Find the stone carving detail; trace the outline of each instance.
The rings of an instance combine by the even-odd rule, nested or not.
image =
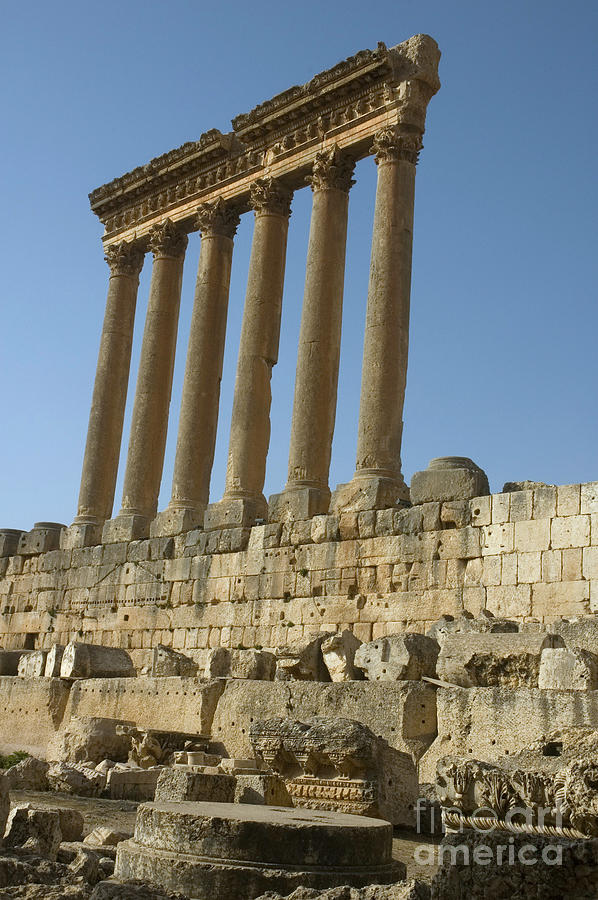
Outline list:
[[[291,211],[292,191],[287,188],[276,179],[271,177],[264,177],[258,179],[252,184],[250,194],[250,204],[256,213],[273,213],[284,216],[289,216]]]
[[[400,134],[394,126],[383,129],[376,133],[372,147],[372,151],[375,155],[375,160],[377,164],[382,162],[400,160],[409,162],[416,166],[419,154],[423,146],[421,135],[417,134]]]
[[[202,204],[197,210],[196,218],[198,227],[203,236],[221,235],[232,239],[236,233],[240,218],[238,209],[226,205],[222,198],[219,198],[212,202]]]
[[[350,720],[315,717],[303,722],[280,718],[254,723],[251,727],[251,741],[257,756],[287,781],[287,788],[296,805],[313,809],[332,809],[341,812],[363,815],[376,815],[378,798],[376,750],[376,738],[361,724]]]
[[[355,182],[352,178],[355,162],[353,158],[342,152],[336,144],[331,149],[319,151],[316,155],[311,176],[306,179],[314,191],[319,190],[335,189],[347,192]]]
[[[149,248],[153,253],[155,257],[171,257],[175,258],[183,256],[186,250],[188,243],[188,235],[178,226],[169,219],[167,219],[152,228],[149,235],[148,242]]]
[[[598,767],[593,759],[581,757],[566,761],[557,772],[547,763],[516,760],[508,768],[475,760],[463,760],[456,757],[445,757],[438,762],[436,788],[438,797],[443,809],[443,821],[449,829],[459,829],[465,827],[490,828],[517,833],[522,832],[579,838],[598,836]]]
[[[143,249],[136,243],[123,241],[123,242],[110,246],[105,249],[105,259],[109,266],[111,271],[111,275],[126,275],[134,278],[138,278],[143,265],[145,253]]]

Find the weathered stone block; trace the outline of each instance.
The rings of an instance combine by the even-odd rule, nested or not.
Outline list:
[[[19,677],[26,678],[40,677],[44,676],[45,672],[47,652],[46,650],[37,650],[22,656],[19,658],[17,673]]]
[[[363,677],[362,672],[355,668],[354,661],[356,652],[362,643],[351,631],[346,630],[326,639],[321,645],[321,650],[324,662],[329,673],[331,681],[336,682],[350,681]]]
[[[59,549],[61,531],[67,527],[63,524],[51,522],[37,522],[31,531],[22,533],[18,546],[18,553],[23,556],[33,555]]]
[[[484,472],[471,459],[459,457],[444,457],[431,460],[427,470],[415,473],[412,478],[410,489],[411,502],[415,505],[431,501],[442,501],[465,500],[484,495],[489,493],[488,479]]]
[[[49,649],[46,658],[44,674],[46,678],[51,677],[49,678],[59,677],[63,654],[65,649],[63,645],[59,644],[55,644]]]
[[[598,657],[586,650],[559,648],[544,648],[541,655],[538,683],[538,687],[547,690],[575,690],[579,691],[596,690],[598,686]]]
[[[436,661],[440,647],[434,639],[417,633],[406,633],[388,636],[360,646],[355,655],[355,665],[359,668],[363,669],[369,681],[390,681],[419,680],[425,675],[433,678],[436,673]]]
[[[185,676],[193,676],[197,675],[198,669],[198,664],[191,658],[181,653],[163,645],[160,644],[154,648],[152,662],[152,677]]]
[[[464,687],[484,686],[535,687],[538,683],[541,651],[545,648],[563,644],[558,638],[542,634],[496,633],[447,634],[443,639],[437,663],[438,678],[447,682]]]
[[[70,679],[135,677],[135,669],[128,653],[124,649],[77,642],[71,642],[65,646],[62,658],[60,673],[61,677]]]
[[[551,547],[554,549],[560,549],[572,547],[585,547],[590,545],[590,515],[580,515],[578,516],[568,516],[563,518],[559,517],[555,518],[551,521]]]
[[[24,532],[16,529],[0,529],[0,558],[12,556],[17,553],[20,540]]]

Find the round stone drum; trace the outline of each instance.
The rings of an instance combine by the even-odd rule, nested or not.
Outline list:
[[[270,890],[286,895],[300,885],[321,889],[347,884],[358,887],[373,883],[392,883],[404,876],[404,866],[392,861],[392,826],[383,820],[319,811],[239,804],[188,802],[172,803],[145,803],[138,808],[134,839],[119,844],[114,876],[121,881],[140,880],[152,882],[170,890],[179,890],[195,900],[251,900]]]

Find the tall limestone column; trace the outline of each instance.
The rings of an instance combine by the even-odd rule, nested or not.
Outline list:
[[[409,492],[404,482],[401,470],[402,419],[407,371],[415,179],[417,159],[421,146],[421,136],[416,133],[401,134],[395,127],[387,127],[376,134],[373,147],[378,173],[364,344],[356,469],[353,481],[336,489],[331,506],[337,512],[343,509],[360,510],[393,507],[398,501],[409,500]]]
[[[223,363],[234,236],[240,220],[238,210],[227,205],[220,199],[201,205],[197,212],[197,221],[201,235],[201,245],[184,380],[170,505],[156,517],[150,533],[155,536],[179,533],[202,524],[209,495],[210,477],[214,458]]]
[[[121,443],[129,374],[137,293],[145,252],[138,244],[122,242],[106,249],[106,260],[110,268],[109,287],[97,365],[80,488],[77,516],[69,529],[65,546],[78,547],[100,543],[103,523],[112,513]]]
[[[251,187],[250,205],[256,213],[235,386],[225,491],[223,500],[208,507],[205,520],[205,528],[215,528],[252,525],[257,518],[267,518],[268,507],[263,491],[270,436],[271,380],[272,369],[278,358],[287,238],[292,193],[274,178],[259,178]]]
[[[168,219],[151,230],[149,237],[149,247],[154,257],[150,290],[131,425],[128,453],[124,482],[122,507],[118,516],[106,523],[103,533],[104,542],[138,539],[148,535],[150,523],[156,512],[164,460],[174,365],[184,259],[188,239],[186,233]]]
[[[310,181],[313,193],[313,201],[308,249],[305,288],[299,343],[290,446],[288,480],[284,492],[270,497],[269,512],[270,520],[303,519],[327,512],[330,498],[328,479],[335,419],[340,348],[349,191],[352,184],[354,161],[335,147],[317,153]]]

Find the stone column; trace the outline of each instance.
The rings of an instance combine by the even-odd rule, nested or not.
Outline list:
[[[215,447],[224,351],[234,234],[239,223],[239,212],[219,200],[201,205],[197,213],[197,222],[202,237],[184,380],[173,478],[171,502],[166,510],[159,514],[152,526],[152,536],[175,534],[202,524],[209,495],[209,487]]]
[[[65,538],[65,546],[78,547],[100,543],[103,523],[112,513],[121,443],[129,374],[137,293],[140,273],[144,259],[144,250],[137,244],[123,242],[107,248],[105,257],[110,267],[110,278],[95,380],[81,480],[77,515]]]
[[[377,133],[373,147],[378,174],[364,343],[356,470],[352,483],[337,487],[330,507],[337,512],[342,509],[359,510],[393,507],[398,501],[410,499],[401,471],[402,419],[407,371],[415,177],[417,159],[421,146],[420,134],[401,134],[392,126]]]
[[[335,418],[340,347],[349,190],[352,184],[354,161],[335,146],[317,154],[310,180],[313,193],[313,201],[308,250],[304,299],[299,344],[290,445],[288,481],[284,493],[271,496],[269,510],[271,521],[308,518],[327,511],[330,498],[328,479]]]
[[[172,384],[185,250],[188,242],[187,234],[168,219],[151,230],[149,237],[149,249],[153,252],[154,260],[131,425],[128,453],[124,482],[122,507],[118,517],[106,523],[103,533],[104,542],[136,539],[148,535],[150,523],[156,512],[164,459]]]
[[[256,213],[235,386],[225,490],[223,499],[207,508],[205,528],[215,528],[252,525],[257,518],[267,518],[268,505],[263,492],[270,433],[271,381],[272,368],[278,359],[286,248],[292,193],[273,178],[260,178],[251,186],[250,205]]]

